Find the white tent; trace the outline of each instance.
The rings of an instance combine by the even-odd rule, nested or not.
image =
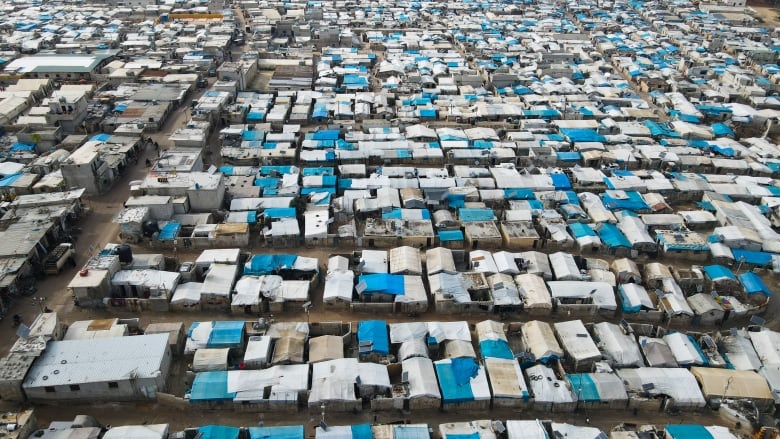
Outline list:
[[[427,272],[428,275],[438,274],[436,273],[444,272],[453,274],[457,272],[452,252],[450,249],[442,247],[439,247],[427,250],[425,256]]]
[[[526,369],[527,378],[536,403],[552,403],[553,405],[560,404],[572,403],[576,401],[576,396],[572,391],[567,381],[558,379],[553,370],[549,367],[541,364],[536,365]]]
[[[273,338],[266,336],[250,336],[247,345],[243,361],[247,368],[261,368],[266,366],[269,362],[271,358]]]
[[[608,322],[600,322],[593,325],[594,335],[598,341],[598,345],[602,350],[606,358],[613,367],[635,367],[644,366],[643,358],[635,339],[633,335],[624,333],[621,327],[615,324]]]
[[[688,335],[679,332],[675,332],[670,334],[665,335],[663,339],[668,345],[672,352],[678,364],[682,366],[703,365],[707,363],[699,348],[695,343]]]
[[[544,309],[551,310],[552,306],[551,297],[543,278],[534,274],[520,274],[515,277],[515,282],[518,287],[520,296],[522,297],[525,309]]]
[[[579,281],[583,279],[582,273],[576,263],[574,258],[571,254],[564,252],[557,252],[549,255],[550,262],[557,281]]]
[[[597,305],[600,309],[609,310],[617,310],[617,304],[613,287],[607,283],[603,282],[571,281],[552,281],[547,283],[550,289],[552,298],[560,301],[565,300],[579,300],[586,301],[590,300],[592,304]]]
[[[764,367],[780,367],[780,332],[773,331],[768,329],[762,329],[761,331],[748,333],[750,339]]]
[[[544,426],[540,420],[508,420],[505,426],[507,430],[507,439],[548,439],[548,435]]]
[[[635,394],[648,394],[652,396],[668,396],[673,400],[676,407],[699,408],[705,406],[706,402],[695,377],[688,369],[680,368],[641,367],[616,370],[616,372],[623,381],[628,391]]]
[[[563,351],[555,337],[554,333],[551,327],[548,323],[535,320],[527,322],[522,325],[522,338],[525,348],[532,353],[537,361],[544,361],[552,359],[559,359],[563,357]]]
[[[411,399],[419,397],[428,397],[441,399],[441,394],[438,387],[435,373],[433,363],[429,358],[414,357],[403,360],[401,364],[403,373],[405,374],[408,381],[408,397]]]
[[[581,320],[571,320],[573,321],[560,322],[554,323],[555,331],[562,346],[566,351],[569,358],[576,364],[582,364],[594,362],[600,360],[602,355],[597,346],[589,334]]]

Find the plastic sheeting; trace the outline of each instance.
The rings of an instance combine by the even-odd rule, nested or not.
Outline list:
[[[440,360],[434,363],[440,388],[442,391],[442,398],[444,403],[455,403],[482,400],[489,400],[491,396],[487,380],[484,369],[478,365],[473,359],[466,358]]]
[[[551,327],[548,323],[534,320],[527,322],[522,325],[522,339],[525,346],[534,356],[537,361],[546,362],[559,359],[563,357],[563,351],[559,344]]]
[[[238,439],[240,432],[240,428],[227,426],[213,425],[206,425],[198,428],[198,432],[202,435],[202,439]]]
[[[554,327],[562,346],[566,351],[568,355],[575,363],[596,361],[601,359],[602,355],[593,339],[591,337],[581,320],[573,320],[571,321],[554,323]]]
[[[622,369],[615,371],[624,383],[627,390],[632,393],[639,394],[647,394],[654,397],[659,396],[667,396],[674,400],[674,406],[694,408],[704,407],[706,403],[695,377],[688,369],[679,368],[642,367],[639,368]]]
[[[588,402],[628,401],[628,397],[621,379],[616,375],[612,373],[588,373],[584,374],[574,374],[566,375],[578,400]]]
[[[640,348],[643,353],[648,366],[653,367],[678,367],[677,361],[668,345],[663,339],[644,336],[639,336],[639,342]]]
[[[633,336],[628,334],[625,334],[620,326],[609,322],[601,322],[595,324],[593,328],[595,337],[599,340],[598,345],[601,348],[610,364],[616,367],[633,367],[644,366],[644,362],[638,346]]]
[[[406,359],[401,362],[403,372],[407,374],[409,394],[409,398],[426,397],[441,399],[441,394],[437,384],[433,363],[429,358],[414,357]]]
[[[507,435],[507,439],[548,439],[548,435],[544,426],[540,420],[508,420],[506,423]]]
[[[669,346],[678,364],[682,366],[699,365],[707,365],[708,361],[698,345],[690,336],[679,332],[665,335],[663,339]]]
[[[558,379],[552,369],[544,365],[536,365],[526,369],[526,374],[529,380],[529,384],[536,402],[541,403],[545,403],[562,404],[575,402],[576,396],[570,388],[568,382]]]
[[[767,329],[763,329],[758,332],[749,332],[748,335],[762,363],[766,367],[780,367],[780,333]]]
[[[304,425],[294,425],[292,426],[283,426],[261,427],[248,427],[249,439],[304,439]]]
[[[617,287],[621,297],[621,305],[624,313],[637,313],[644,309],[647,310],[653,310],[655,308],[649,295],[644,287],[637,284],[632,283],[628,284],[622,284]]]
[[[387,323],[382,320],[359,321],[358,328],[357,337],[362,353],[377,353],[383,355],[389,354],[389,340],[387,327]],[[362,350],[364,345],[367,350]]]

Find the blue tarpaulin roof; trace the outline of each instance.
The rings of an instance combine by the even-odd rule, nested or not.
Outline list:
[[[551,176],[553,184],[556,190],[567,190],[573,188],[569,179],[565,174],[559,173],[552,173]]]
[[[359,345],[366,342],[371,342],[371,348],[370,352],[377,353],[384,355],[389,354],[389,336],[386,322],[382,320],[368,320],[359,322],[357,336]]]
[[[731,249],[736,262],[743,262],[752,265],[770,267],[772,264],[772,254],[764,252],[739,249]]]
[[[101,142],[105,142],[110,139],[111,135],[109,134],[104,133],[100,133],[93,136],[90,140],[93,141]]]
[[[304,439],[304,425],[293,425],[291,426],[256,427],[249,427],[248,430],[250,439]]]
[[[590,374],[584,373],[586,374],[567,374],[567,378],[572,385],[572,389],[576,389],[578,399],[582,401],[601,401],[597,387]]]
[[[19,151],[32,151],[36,148],[34,144],[28,144],[20,142],[17,142],[12,145],[10,149],[12,152]]]
[[[596,130],[584,128],[561,128],[560,131],[569,141],[574,143],[579,142],[605,142],[606,138],[602,135],[598,134]]]
[[[339,139],[340,131],[338,130],[320,130],[315,132],[311,133],[306,137],[309,137],[313,140],[335,140]]]
[[[244,264],[244,275],[266,275],[275,273],[282,269],[292,269],[293,266],[297,257],[296,255],[286,254],[257,254],[259,255],[254,255]]]
[[[735,133],[726,124],[720,123],[716,123],[711,126],[713,133],[716,137],[722,137],[726,136],[730,137],[734,137]]]
[[[296,208],[267,208],[263,210],[262,214],[271,218],[296,218]]]
[[[240,432],[240,428],[236,427],[225,426],[215,425],[208,425],[206,426],[201,426],[198,430],[202,435],[202,439],[238,439]]]
[[[569,228],[575,238],[590,236],[597,236],[596,232],[589,225],[584,223],[575,222],[569,224]]]
[[[617,227],[616,225],[609,223],[601,223],[598,228],[598,234],[600,239],[607,247],[612,248],[624,247],[625,248],[631,248],[632,246],[629,240],[625,236]]]
[[[674,425],[667,425],[665,429],[668,433],[671,439],[715,439],[704,426],[696,424],[676,424]]]
[[[181,227],[180,223],[174,221],[170,221],[163,226],[158,235],[158,240],[162,241],[166,241],[173,240],[177,238]]]
[[[514,355],[507,341],[503,340],[482,340],[480,343],[480,351],[483,358],[491,357],[493,358],[514,359]]]
[[[23,174],[21,173],[15,173],[17,174],[12,174],[5,177],[0,180],[0,187],[7,187],[11,185],[20,178]]]
[[[608,191],[602,194],[602,200],[605,206],[606,207],[611,210],[628,210],[636,212],[639,211],[650,211],[649,207],[645,202],[640,193],[633,191],[625,191],[620,193],[625,195],[625,197],[618,197],[613,193]]]
[[[190,402],[215,401],[232,401],[236,394],[227,392],[227,388],[228,375],[227,371],[211,371],[197,373],[193,382],[190,394]]]
[[[712,280],[716,280],[724,278],[731,279],[736,279],[736,276],[727,267],[720,265],[708,265],[703,267],[706,275]]]
[[[756,294],[760,293],[768,297],[771,296],[771,292],[766,285],[762,279],[756,274],[752,272],[746,272],[739,275],[739,280],[742,284],[747,294]]]
[[[567,162],[579,162],[582,158],[582,154],[577,151],[570,151],[566,152],[556,152],[557,160]]]
[[[492,221],[496,219],[493,209],[483,208],[459,208],[458,211],[458,216],[462,222],[488,221]]]
[[[207,348],[238,348],[242,346],[244,330],[244,321],[217,321],[212,323],[212,329],[207,344]]]
[[[352,425],[351,428],[352,435],[352,439],[373,439],[373,434],[372,429],[370,424],[359,424],[357,425]]]
[[[464,241],[464,235],[461,230],[440,230],[437,233],[440,241],[443,242]]]
[[[405,295],[404,280],[404,276],[400,275],[384,273],[377,273],[375,274],[367,274],[359,276],[359,282],[365,282],[366,288],[364,291],[365,294],[375,293],[379,293],[395,295]]]
[[[470,379],[476,375],[478,371],[478,367],[474,359],[466,357],[464,358],[454,358],[449,362],[439,362],[435,363],[435,367],[442,395],[443,402],[448,403],[466,402],[474,400],[474,396],[470,383]]]
[[[382,212],[382,219],[413,219],[415,220],[421,218],[424,220],[431,220],[430,211],[427,209],[407,209],[395,208],[387,212]]]

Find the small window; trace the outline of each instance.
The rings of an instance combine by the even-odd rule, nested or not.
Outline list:
[[[80,390],[80,386],[78,385],[71,385],[69,386],[71,391],[78,391]]]
[[[108,387],[111,388],[118,388],[118,383],[116,382],[108,382]]]
[[[50,393],[55,393],[55,387],[51,386],[46,386],[45,388],[45,392]]]

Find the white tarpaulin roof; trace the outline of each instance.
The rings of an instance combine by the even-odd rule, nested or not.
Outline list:
[[[188,282],[179,285],[171,298],[171,304],[199,304],[201,296],[202,283],[192,282]]]
[[[558,437],[584,439],[608,439],[608,436],[597,428],[585,426],[577,426],[569,424],[552,422],[552,426],[553,436]]]
[[[250,336],[248,340],[244,357],[244,363],[268,363],[270,359],[272,337],[266,336]]]
[[[333,302],[339,300],[350,302],[352,301],[352,295],[354,287],[354,273],[351,271],[335,271],[327,274],[324,288],[323,299],[324,302]]]
[[[701,365],[706,364],[706,359],[699,353],[699,349],[693,344],[688,335],[678,332],[666,335],[662,338],[668,345],[672,352],[678,364],[682,366],[697,365]]]
[[[507,439],[548,439],[548,435],[544,426],[540,420],[508,420],[506,423],[507,435]]]
[[[424,396],[441,399],[441,395],[437,383],[433,363],[429,358],[413,357],[402,361],[402,371],[406,373],[409,385],[409,398],[422,397]]]
[[[761,332],[748,332],[751,341],[764,366],[780,366],[780,332],[772,331],[764,328]]]
[[[148,425],[133,425],[112,427],[106,431],[102,438],[107,439],[163,439],[168,437],[169,424],[150,424]]]
[[[571,321],[554,323],[554,328],[563,347],[569,356],[577,362],[586,362],[601,359],[602,356],[596,344],[591,337],[581,320],[573,320]]]
[[[604,310],[613,310],[618,309],[613,287],[607,283],[603,282],[571,281],[550,281],[548,285],[550,289],[552,297],[558,299],[584,299],[591,298],[593,304]]]
[[[706,403],[695,377],[686,368],[658,368],[642,367],[638,368],[621,369],[616,371],[625,384],[627,390],[633,393],[655,396],[665,395],[673,399],[676,407],[703,407]]]
[[[595,324],[593,328],[594,334],[599,341],[598,345],[604,353],[607,359],[613,367],[635,367],[644,366],[642,355],[636,342],[633,336],[624,333],[620,326],[609,322],[601,322]]]
[[[531,390],[536,402],[550,402],[558,404],[574,402],[576,397],[571,390],[567,381],[559,380],[552,369],[544,365],[539,364],[526,369],[526,373],[528,377]]]
[[[543,309],[552,309],[551,297],[543,278],[534,274],[520,274],[515,277],[515,282],[519,289],[519,294],[523,297],[524,308]]]
[[[563,351],[559,344],[551,327],[548,323],[534,320],[527,322],[522,325],[522,339],[526,349],[534,355],[537,361],[553,358],[563,358]]]

